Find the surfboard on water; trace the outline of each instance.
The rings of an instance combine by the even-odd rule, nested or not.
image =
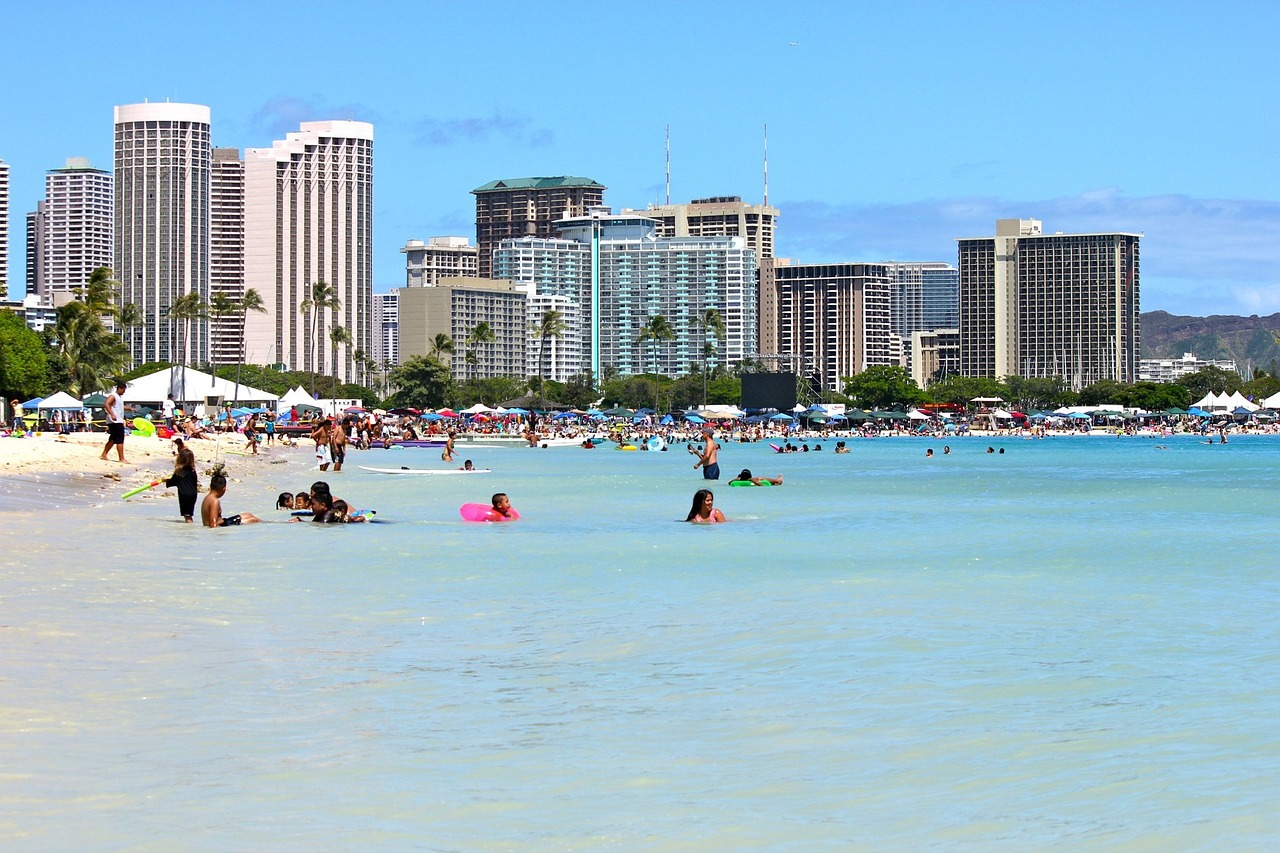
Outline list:
[[[362,466],[358,466],[360,469],[376,473],[411,475],[446,475],[491,473],[491,469],[477,468],[469,471],[461,469],[417,469],[404,467],[398,468],[386,468]]]

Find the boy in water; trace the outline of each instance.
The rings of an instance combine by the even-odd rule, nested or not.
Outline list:
[[[223,518],[220,500],[225,495],[227,487],[227,480],[224,474],[218,473],[211,477],[209,490],[204,499],[201,506],[202,524],[206,527],[216,527],[237,526],[242,524],[257,523],[260,519],[249,513],[242,513],[234,516]]]

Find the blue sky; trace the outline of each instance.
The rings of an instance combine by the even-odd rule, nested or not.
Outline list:
[[[671,125],[673,202],[718,194],[762,198],[762,128],[769,134],[769,202],[781,208],[777,253],[806,262],[955,259],[955,237],[992,235],[996,217],[1038,218],[1048,232],[1127,231],[1142,233],[1142,309],[1185,314],[1269,314],[1280,310],[1280,172],[1276,168],[1279,76],[1274,46],[1280,3],[949,2],[736,3],[480,2],[467,3],[26,3],[7,9],[0,37],[0,157],[12,167],[11,282],[23,282],[24,215],[43,194],[43,172],[79,155],[110,169],[113,105],[166,99],[210,105],[215,146],[265,147],[304,120],[350,118],[375,124],[375,290],[402,285],[404,241],[449,233],[474,237],[472,189],[495,178],[571,174],[598,179],[614,209],[663,200],[665,128]]]

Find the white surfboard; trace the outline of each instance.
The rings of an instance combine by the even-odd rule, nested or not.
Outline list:
[[[412,475],[445,475],[490,473],[491,469],[476,468],[469,471],[461,469],[423,469],[401,468],[385,468],[358,466],[360,469],[376,473]]]

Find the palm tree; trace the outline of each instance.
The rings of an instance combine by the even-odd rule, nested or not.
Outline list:
[[[718,345],[726,331],[726,326],[722,316],[716,308],[712,307],[702,312],[695,312],[692,318],[693,326],[702,330],[704,337],[703,394],[703,409],[707,404],[707,377],[709,356],[718,352]],[[708,333],[716,340],[716,347],[706,343],[705,339]]]
[[[77,396],[104,388],[111,375],[121,372],[129,361],[129,351],[119,336],[110,332],[95,309],[79,301],[72,301],[59,308],[53,331],[56,348],[65,361],[69,374],[70,392]]]
[[[179,387],[175,391],[179,401],[185,401],[185,373],[191,321],[208,317],[208,305],[198,291],[191,291],[175,299],[166,313],[166,318],[177,322],[180,333],[178,351],[181,371]]]
[[[308,297],[300,303],[299,310],[307,316],[311,332],[309,339],[310,343],[307,354],[312,374],[312,396],[315,397],[316,373],[316,362],[318,358],[318,327],[320,313],[326,309],[336,311],[342,307],[335,287],[323,281],[317,281],[310,285]]]
[[[344,326],[335,325],[330,328],[329,336],[330,340],[333,345],[333,374],[335,383],[339,372],[338,367],[338,350],[339,346],[349,346],[353,343],[353,339],[349,330]]]
[[[237,311],[239,318],[238,357],[235,392],[236,402],[238,402],[238,397],[241,371],[247,356],[246,351],[246,329],[248,312],[267,313],[262,297],[256,289],[248,288],[236,303]]]
[[[476,351],[479,345],[493,343],[496,339],[491,327],[487,322],[481,321],[471,330],[467,340],[469,351],[467,358],[467,363],[474,368],[478,362]],[[473,374],[470,378],[474,378],[474,370]]]
[[[646,324],[642,327],[637,339],[637,344],[642,344],[647,341],[652,341],[653,368],[655,387],[655,415],[660,407],[659,402],[659,390],[657,356],[657,347],[661,341],[669,341],[675,339],[675,333],[664,315],[655,315],[650,317]]]
[[[355,376],[356,384],[365,384],[362,380],[366,379],[369,358],[365,352],[361,349],[357,348],[352,354],[352,358],[356,366],[356,374]]]
[[[236,301],[223,292],[218,292],[212,296],[208,304],[208,313],[211,319],[218,320],[238,316],[240,307]],[[217,354],[211,349],[211,363],[214,368],[218,367]]]
[[[546,352],[548,338],[561,338],[567,329],[562,313],[554,309],[547,309],[541,317],[537,332],[540,339],[539,368],[543,380],[550,378],[550,366],[547,362]]]
[[[432,342],[430,352],[430,356],[439,360],[440,355],[444,354],[451,355],[455,353],[456,349],[456,345],[451,336],[446,333],[437,333]]]

